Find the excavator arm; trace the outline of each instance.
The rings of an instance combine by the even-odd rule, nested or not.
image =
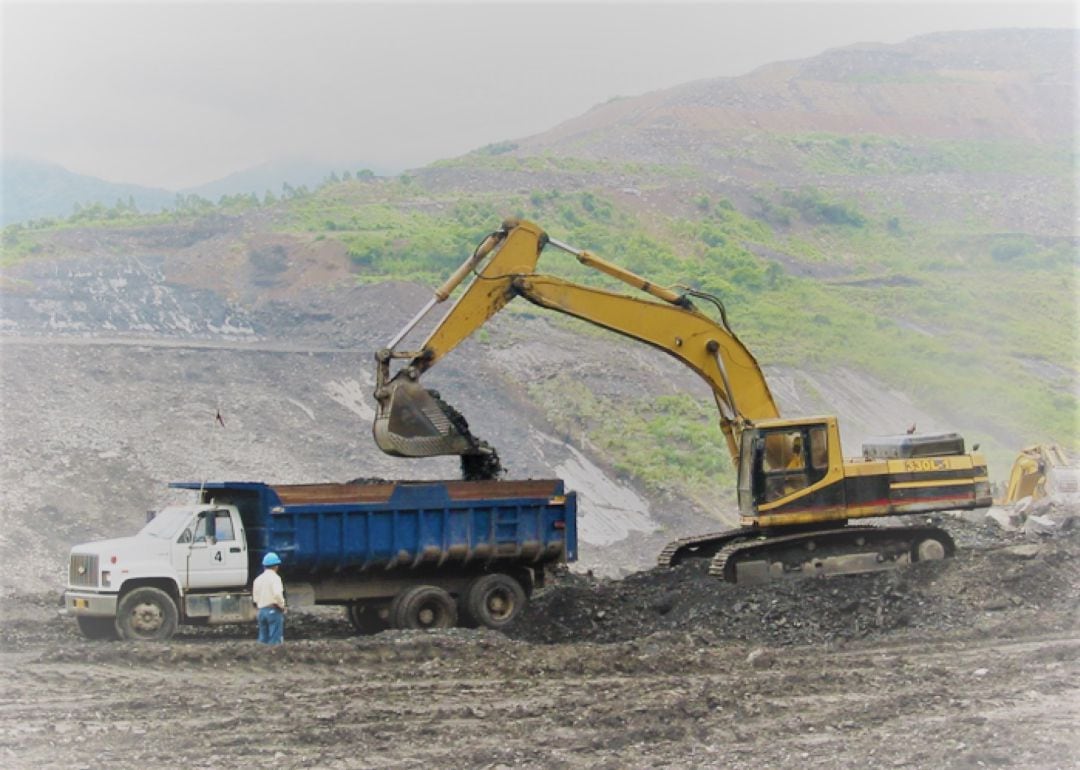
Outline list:
[[[709,295],[689,290],[679,292],[655,284],[585,250],[579,250],[549,238],[537,225],[524,221],[510,221],[489,236],[442,287],[424,309],[379,354],[376,396],[379,406],[374,429],[376,443],[387,453],[405,456],[472,453],[482,451],[457,414],[419,384],[420,376],[518,296],[535,304],[600,326],[660,349],[684,363],[710,385],[719,410],[720,422],[733,462],[738,463],[741,430],[747,422],[780,416],[758,363],[727,324],[721,303]],[[536,273],[537,261],[546,245],[572,253],[582,264],[611,276],[652,297],[637,297],[579,284],[553,276]],[[472,272],[473,280],[417,351],[399,351],[394,349],[436,304],[443,301]],[[714,303],[721,321],[715,321],[696,308],[690,297]],[[392,360],[409,359],[396,373],[391,374]]]

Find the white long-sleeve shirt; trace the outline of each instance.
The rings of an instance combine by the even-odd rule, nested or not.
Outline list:
[[[263,573],[254,580],[252,588],[253,599],[259,609],[272,606],[276,606],[282,609],[286,607],[282,580],[274,569],[265,569]]]

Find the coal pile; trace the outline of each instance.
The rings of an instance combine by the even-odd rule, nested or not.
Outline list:
[[[1045,609],[1075,611],[1080,590],[1080,538],[1069,536],[1031,542],[958,521],[946,526],[959,544],[956,558],[872,574],[779,582],[763,586],[737,586],[709,577],[703,565],[686,564],[672,569],[659,568],[614,581],[568,574],[535,597],[523,615],[506,631],[511,637],[538,643],[594,642],[615,643],[666,632],[693,633],[717,642],[732,641],[771,645],[826,644],[881,636],[905,629],[966,630],[993,621],[1004,613],[1034,616]]]

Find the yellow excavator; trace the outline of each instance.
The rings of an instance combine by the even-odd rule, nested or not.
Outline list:
[[[737,473],[740,528],[687,538],[668,544],[659,557],[660,564],[672,566],[693,558],[710,560],[709,572],[730,582],[759,583],[784,578],[876,571],[916,561],[946,558],[956,549],[948,533],[934,526],[855,526],[853,520],[990,506],[992,500],[985,459],[978,453],[965,453],[963,438],[956,434],[886,436],[863,445],[863,457],[843,459],[838,422],[833,416],[781,418],[759,364],[731,329],[720,299],[686,287],[663,287],[590,253],[548,237],[534,222],[509,220],[485,239],[414,317],[377,356],[375,442],[387,454],[409,457],[460,455],[483,464],[492,449],[469,433],[465,419],[419,382],[424,373],[516,297],[611,330],[661,350],[687,365],[711,387],[718,408],[720,426]],[[614,278],[649,296],[636,296],[587,286],[535,271],[542,252],[547,246],[569,252],[582,264]],[[469,276],[473,279],[417,351],[397,350],[404,338]],[[697,304],[713,309],[716,319],[698,309]]]
[[[1012,504],[1026,497],[1036,500],[1052,495],[1065,496],[1072,498],[1080,497],[1080,464],[1074,463],[1059,445],[1051,443],[1034,445],[1022,449],[1013,463],[1008,483],[1003,496],[997,503],[1003,505]]]

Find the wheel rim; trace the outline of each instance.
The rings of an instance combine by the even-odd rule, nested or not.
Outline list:
[[[424,606],[417,612],[417,619],[420,625],[425,628],[430,627],[435,624],[438,614],[437,610],[430,606]]]
[[[498,589],[491,592],[488,597],[486,604],[487,609],[492,618],[496,620],[503,620],[507,618],[512,614],[514,607],[513,597],[508,592]]]
[[[131,611],[130,618],[130,625],[133,631],[141,635],[153,634],[161,628],[164,622],[164,614],[160,606],[152,602],[144,602],[134,606]]]

